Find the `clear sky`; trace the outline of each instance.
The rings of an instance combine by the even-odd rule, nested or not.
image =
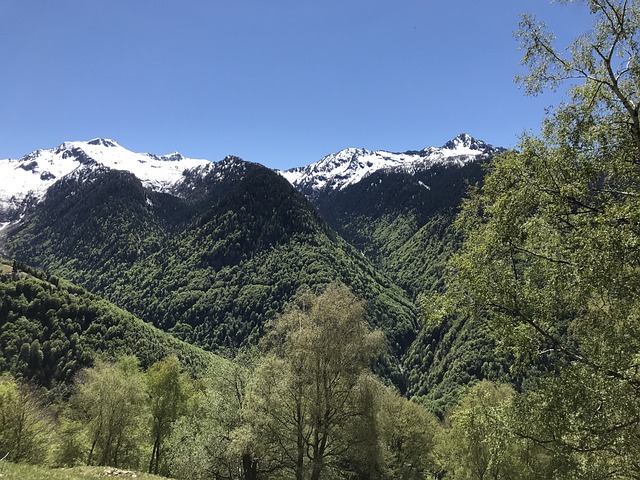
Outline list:
[[[525,97],[512,78],[523,71],[514,35],[522,12],[533,12],[568,39],[589,25],[583,6],[529,0],[0,0],[0,158],[17,158],[35,149],[54,147],[65,141],[111,138],[130,150],[163,154],[178,151],[186,156],[220,161],[228,153],[278,169],[306,165],[342,148],[355,147],[401,151],[441,145],[463,131],[497,146],[514,146],[523,130],[537,131],[546,107],[557,102],[555,96]]]

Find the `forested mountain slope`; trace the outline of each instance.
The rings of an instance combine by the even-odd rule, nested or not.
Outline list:
[[[469,184],[477,183],[482,177],[482,164],[474,162],[465,165],[435,166],[427,170],[413,173],[379,171],[354,185],[328,193],[317,200],[318,209],[331,226],[356,248],[362,251],[384,272],[388,274],[414,297],[426,290],[434,280],[420,272],[405,274],[405,269],[421,266],[427,270],[431,267],[433,251],[444,253],[454,247],[452,234],[449,228]],[[434,272],[436,277],[441,277],[441,272]],[[435,239],[433,246],[427,244]]]
[[[441,265],[454,247],[455,235],[450,226],[469,185],[481,182],[486,164],[496,155],[505,150],[462,133],[441,147],[433,147],[402,153],[349,149],[330,155],[307,167],[289,170],[281,173],[314,203],[323,217],[346,241],[362,252],[414,298],[437,285],[442,277]]]
[[[183,191],[170,194],[150,190],[130,173],[102,167],[76,172],[53,185],[45,197],[22,222],[7,231],[5,246],[19,260],[43,267],[48,272],[66,277],[95,292],[102,294],[118,305],[187,341],[211,349],[255,343],[262,334],[265,323],[278,315],[301,287],[318,289],[334,281],[343,282],[366,301],[371,323],[386,331],[391,353],[382,369],[400,384],[405,383],[398,367],[400,359],[415,337],[418,327],[417,310],[401,290],[374,268],[371,263],[337,235],[319,216],[309,202],[278,174],[262,166],[229,157],[204,174],[186,178]]]
[[[8,371],[15,376],[48,388],[58,387],[65,388],[80,369],[92,366],[97,358],[112,359],[122,355],[135,355],[144,367],[172,354],[178,356],[192,374],[201,374],[208,368],[222,361],[219,357],[177,339],[155,328],[103,299],[58,277],[53,277],[15,261],[0,260],[0,372]]]
[[[505,151],[461,134],[440,149],[433,148],[394,156],[360,150],[346,151],[326,158],[305,170],[305,174],[297,183],[298,188],[310,198],[330,225],[375,264],[376,268],[400,286],[414,302],[420,303],[421,297],[443,291],[446,263],[462,241],[453,223],[470,186],[482,183],[486,166],[494,156]],[[410,395],[421,399],[435,411],[443,413],[445,408],[455,402],[463,386],[482,379],[509,381],[507,361],[496,353],[495,344],[486,325],[463,317],[453,317],[435,326],[422,326],[416,339],[403,359],[403,368],[407,376]],[[384,168],[376,168],[375,160],[384,163]],[[430,301],[426,299],[423,304],[428,310]]]
[[[9,255],[81,285],[179,338],[211,350],[255,344],[264,333],[264,329],[303,288],[318,291],[331,282],[342,282],[365,300],[369,321],[386,332],[389,349],[378,370],[415,394],[436,388],[423,354],[426,349],[443,358],[460,349],[470,335],[485,344],[484,332],[471,328],[457,341],[457,328],[448,333],[448,342],[440,342],[432,331],[421,332],[419,296],[441,289],[444,263],[456,247],[457,237],[451,224],[468,184],[480,181],[485,163],[502,150],[463,134],[441,147],[395,154],[354,149],[330,155],[313,166],[279,174],[260,165],[229,157],[219,162],[185,159],[178,154],[163,156],[133,154],[109,139],[67,143],[53,150],[39,151],[7,164],[14,166],[7,172],[34,190],[18,193],[9,189],[1,195],[5,220],[23,216],[0,232]],[[456,379],[463,383],[483,375],[475,363],[492,361],[491,344],[485,349],[465,354]],[[419,345],[412,345],[419,334]]]

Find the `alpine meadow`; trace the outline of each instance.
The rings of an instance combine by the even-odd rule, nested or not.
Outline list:
[[[529,97],[553,91],[563,98],[547,111],[538,133],[524,132],[515,148],[504,148],[462,133],[442,145],[397,152],[348,147],[307,166],[278,170],[231,155],[217,162],[169,154],[136,153],[107,138],[68,142],[0,162],[0,479],[95,479],[112,476],[147,479],[295,480],[577,480],[640,479],[640,2],[636,0],[558,0],[554,8],[581,7],[588,19],[566,49],[558,47],[555,34],[532,14],[523,14],[515,35],[526,72],[515,80]]]

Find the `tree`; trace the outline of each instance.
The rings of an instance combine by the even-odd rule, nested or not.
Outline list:
[[[555,88],[567,81],[577,81],[571,90],[572,102],[567,106],[576,110],[580,116],[574,120],[581,120],[591,127],[599,127],[608,142],[618,143],[616,139],[630,141],[636,164],[640,161],[635,154],[640,148],[640,92],[637,86],[640,79],[640,46],[638,33],[640,24],[640,6],[634,0],[577,0],[587,5],[594,19],[593,28],[575,41],[569,48],[569,56],[564,55],[554,45],[554,36],[546,30],[544,23],[537,23],[532,15],[523,15],[518,34],[524,53],[523,64],[529,68],[529,74],[516,79],[522,82],[529,94],[537,94],[548,88]],[[602,125],[593,125],[592,120],[604,120]],[[562,4],[576,0],[561,0]],[[585,124],[579,129],[584,130]]]
[[[521,365],[535,365],[541,376],[520,399],[529,406],[520,411],[530,413],[517,432],[565,458],[573,470],[569,478],[637,477],[640,473],[637,456],[640,415],[637,399],[640,394],[640,274],[640,123],[637,118],[640,107],[640,4],[626,0],[582,0],[591,9],[593,28],[574,42],[565,56],[553,46],[553,36],[530,16],[524,16],[519,34],[529,72],[522,80],[531,94],[571,80],[570,98],[545,120],[541,138],[524,135],[518,149],[493,161],[483,186],[465,205],[458,223],[464,234],[464,245],[451,264],[448,293],[456,309],[487,320],[503,348],[508,348]],[[563,415],[544,415],[552,404]]]
[[[530,445],[527,439],[519,438],[512,429],[511,408],[515,393],[510,386],[495,384],[488,381],[482,381],[471,387],[461,401],[447,412],[443,427],[438,437],[437,448],[437,456],[442,469],[453,478],[462,480],[537,479],[555,478],[554,472],[551,473],[544,462],[546,458]]]
[[[158,474],[162,458],[164,441],[170,433],[172,425],[183,412],[185,408],[188,395],[188,380],[181,372],[180,362],[176,356],[170,356],[152,365],[146,373],[147,388],[151,421],[152,451],[149,466],[149,473]]]
[[[219,365],[205,377],[196,381],[198,388],[194,395],[189,398],[187,413],[176,421],[169,438],[167,452],[170,474],[175,477],[195,480],[208,478],[227,479],[238,478],[238,471],[244,472],[240,478],[255,478],[248,474],[249,469],[244,464],[244,457],[253,458],[249,451],[253,439],[247,439],[244,434],[242,412],[244,402],[245,386],[250,369],[244,358],[238,356],[235,361]]]
[[[51,423],[47,418],[44,409],[33,393],[25,386],[20,384],[12,378],[3,374],[0,378],[0,458],[5,458],[15,462],[41,463],[46,459],[47,447],[50,437],[48,433],[51,427]]]
[[[118,467],[124,465],[137,467],[139,459],[141,425],[144,419],[146,396],[144,381],[135,357],[123,357],[115,364],[97,362],[95,366],[80,372],[76,386],[77,390],[72,401],[81,417],[86,423],[91,444],[88,453],[87,464],[110,465]]]
[[[87,437],[86,426],[79,420],[74,418],[74,412],[69,410],[69,403],[65,407],[59,414],[56,429],[56,441],[53,453],[53,461],[56,466],[67,467],[73,467],[82,463],[86,460],[87,446]]]
[[[385,478],[399,478],[407,480],[433,478],[437,469],[434,459],[434,453],[439,425],[438,419],[423,407],[401,396],[397,392],[387,387],[377,395],[380,403],[376,421],[379,425],[381,442],[384,452],[384,466]]]
[[[358,439],[354,430],[357,421],[367,414],[367,406],[360,401],[367,372],[374,357],[381,352],[384,337],[378,332],[370,332],[365,322],[363,305],[345,287],[331,285],[320,295],[304,295],[300,303],[278,319],[266,339],[268,352],[257,366],[247,397],[246,414],[256,437],[263,439],[261,450],[257,452],[263,467],[287,471],[297,479],[318,479],[333,469],[344,469],[357,444],[378,439]]]

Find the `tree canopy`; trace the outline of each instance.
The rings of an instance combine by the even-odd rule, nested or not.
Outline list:
[[[640,418],[637,402],[640,386],[638,371],[640,348],[640,254],[640,131],[638,117],[640,106],[640,62],[639,58],[640,6],[634,1],[592,0],[583,2],[592,12],[593,27],[573,42],[566,55],[554,47],[552,34],[530,16],[524,16],[518,35],[525,53],[523,62],[530,70],[521,80],[530,94],[570,81],[569,98],[545,120],[540,138],[524,135],[517,151],[508,152],[492,162],[484,184],[465,205],[458,221],[464,235],[463,249],[453,258],[448,287],[457,311],[487,320],[501,346],[509,350],[522,366],[531,365],[548,372],[533,379],[521,398],[526,419],[515,428],[521,436],[529,437],[575,466],[573,478],[635,478],[640,471],[636,461]]]

